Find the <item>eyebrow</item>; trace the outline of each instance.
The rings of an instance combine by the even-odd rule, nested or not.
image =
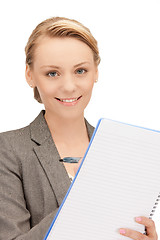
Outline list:
[[[44,67],[53,68],[61,69],[61,67],[54,65],[44,65],[39,68],[46,68]],[[89,64],[91,63],[86,61],[84,62],[79,63],[75,65],[74,66],[74,67],[78,67],[78,66],[88,63]]]

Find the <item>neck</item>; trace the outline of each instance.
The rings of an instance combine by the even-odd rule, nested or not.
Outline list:
[[[87,134],[87,131],[83,114],[75,118],[59,118],[52,114],[46,111],[44,117],[45,115],[45,118],[51,133],[53,137],[57,139],[57,141],[66,141],[71,143],[75,141],[82,139],[83,142],[84,136],[88,135]]]

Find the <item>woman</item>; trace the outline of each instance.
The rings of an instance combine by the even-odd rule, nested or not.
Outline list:
[[[88,29],[77,21],[59,17],[49,19],[39,24],[32,33],[25,48],[26,56],[26,79],[30,87],[34,89],[34,96],[37,101],[44,104],[45,108],[29,126],[16,130],[0,134],[0,239],[9,240],[13,239],[17,240],[30,239],[38,240],[43,239],[69,187],[71,180],[75,174],[75,166],[78,167],[78,161],[74,164],[60,160],[70,156],[74,162],[76,157],[81,158],[85,153],[94,129],[84,118],[84,110],[90,99],[93,87],[98,78],[98,66],[100,59],[96,41]],[[147,236],[133,230],[125,229],[120,229],[120,233],[133,239],[157,240],[157,236],[153,220],[143,217],[138,217],[137,222],[146,226]]]

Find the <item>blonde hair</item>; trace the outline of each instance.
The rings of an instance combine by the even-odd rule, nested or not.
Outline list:
[[[37,26],[33,31],[29,38],[25,48],[26,60],[26,64],[27,64],[32,68],[34,60],[34,55],[35,49],[38,44],[38,40],[42,37],[44,36],[53,37],[72,37],[77,39],[85,43],[90,47],[93,52],[94,60],[97,66],[100,62],[100,59],[99,52],[96,39],[94,38],[89,29],[79,22],[75,20],[62,17],[54,17],[52,18],[46,19],[46,20],[37,25]],[[35,87],[34,90],[34,97],[38,102],[42,103],[37,87]]]

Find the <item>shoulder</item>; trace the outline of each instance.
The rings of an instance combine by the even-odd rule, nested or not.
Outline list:
[[[36,144],[33,140],[32,142],[31,133],[31,128],[34,122],[35,126],[37,122],[37,116],[36,118],[33,122],[26,126],[22,128],[17,129],[0,133],[0,162],[1,166],[5,165],[7,169],[10,165],[12,168],[16,168],[16,166],[20,166],[20,168],[25,163],[27,163],[27,159],[32,159],[33,157],[33,149]]]
[[[18,129],[10,131],[0,133],[0,149],[2,146],[2,144],[7,146],[11,144],[12,146],[13,144],[13,146],[17,144],[23,143],[27,140],[25,139],[29,139],[30,133],[29,128],[29,124],[28,126]]]
[[[22,166],[22,161],[25,160],[29,149],[31,149],[31,144],[29,136],[29,126],[27,126],[25,127],[20,129],[4,132],[0,133],[0,161],[1,169],[5,169],[2,171],[6,171],[6,173],[9,171],[16,173],[17,176],[20,176],[22,171],[21,172]]]
[[[47,124],[44,118],[44,110],[42,110],[36,118],[28,125],[22,128],[10,131],[0,133],[0,155],[2,154],[6,156],[7,155],[12,153],[12,157],[14,153],[15,157],[16,155],[16,159],[23,159],[23,160],[32,152],[34,147],[42,143],[49,137],[50,137],[50,132],[48,128]]]
[[[39,133],[39,127],[38,129],[39,123],[40,122],[42,122],[43,114],[42,110],[40,113],[31,123],[26,126],[22,128],[17,129],[9,131],[3,132],[0,133],[0,147],[1,149],[1,144],[4,143],[8,145],[9,144],[10,144],[14,147],[15,146],[20,146],[24,145],[26,147],[29,145],[27,144],[31,142],[31,137],[32,133],[31,131],[34,125],[33,133],[35,130],[36,129]]]
[[[31,123],[26,126],[25,127],[9,131],[3,132],[0,133],[0,154],[5,152],[10,153],[8,152],[16,153],[19,155],[23,155],[24,157],[25,152],[27,155],[28,150],[29,150],[33,149],[33,145],[36,144],[32,141],[31,134],[32,134],[31,129],[33,124],[38,132],[37,127],[40,116],[39,118],[40,115],[42,119],[42,111]]]

